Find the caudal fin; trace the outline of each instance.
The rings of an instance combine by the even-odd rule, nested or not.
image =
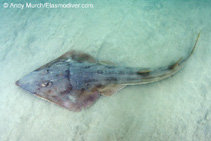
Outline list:
[[[168,66],[158,68],[154,70],[149,70],[151,69],[145,70],[147,69],[139,70],[137,73],[137,75],[141,76],[142,79],[137,83],[142,84],[158,81],[166,78],[167,78],[173,75],[181,69],[184,65],[184,64],[193,53],[196,47],[200,36],[200,31],[197,36],[197,38],[194,45],[192,49],[188,54],[186,57],[182,57],[176,62]]]

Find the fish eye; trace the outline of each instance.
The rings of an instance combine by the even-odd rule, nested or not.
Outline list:
[[[43,70],[42,74],[47,74],[51,71],[48,69],[44,70]]]
[[[46,81],[42,82],[41,86],[44,87],[48,87],[52,85],[52,82],[50,81]]]
[[[51,71],[48,69],[46,69],[45,72],[48,73]]]

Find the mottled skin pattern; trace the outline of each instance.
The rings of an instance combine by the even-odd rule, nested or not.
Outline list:
[[[198,40],[200,34],[199,33],[196,42],[193,48],[189,54],[185,58],[180,58],[177,62],[170,65],[153,70],[147,69],[116,66],[98,62],[91,56],[88,54],[76,51],[70,51],[53,61],[45,65],[30,73],[21,79],[16,82],[16,86],[17,85],[35,95],[49,101],[73,111],[79,111],[82,109],[89,107],[95,103],[101,94],[106,95],[111,95],[123,88],[127,85],[139,84],[143,84],[161,80],[170,76],[176,73],[182,67],[184,63],[190,56],[192,54]]]
[[[30,92],[40,97],[71,110],[74,111],[78,111],[82,108],[88,107],[92,105],[99,97],[99,93],[95,90],[91,91],[87,90],[88,91],[82,91],[79,89],[73,89],[71,84],[70,81],[69,69],[70,65],[68,62],[61,61],[53,63],[50,67],[49,65],[49,67],[36,70],[16,82],[17,85]]]

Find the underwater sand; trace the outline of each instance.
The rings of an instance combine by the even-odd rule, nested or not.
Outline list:
[[[121,141],[156,141],[160,140],[177,141],[207,141],[211,139],[211,77],[210,73],[211,67],[211,0],[189,0],[185,1],[181,0],[143,0],[139,1],[101,0],[81,0],[73,1],[61,0],[49,0],[46,2],[59,3],[90,3],[94,5],[94,8],[60,9],[31,9],[3,8],[2,4],[6,2],[10,3],[11,1],[1,1],[0,14],[1,12],[0,27],[0,137],[0,141],[14,141],[18,140],[23,141],[58,141],[112,141],[116,140]],[[197,35],[200,30],[201,34],[196,50],[183,69],[173,77],[162,81],[146,85],[129,86],[118,93],[110,97],[101,97],[93,107],[78,113],[72,112],[42,100],[24,91],[15,85],[15,81],[32,71],[72,49],[79,50],[89,53],[99,60],[108,60],[123,66],[155,68],[160,66],[164,66],[176,61],[187,53],[193,46]],[[30,2],[38,3],[47,1],[33,1]],[[15,3],[26,3],[23,0]]]

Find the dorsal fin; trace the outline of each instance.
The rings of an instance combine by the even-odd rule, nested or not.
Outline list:
[[[138,75],[142,75],[145,76],[149,75],[149,73],[153,70],[147,69],[145,70],[141,70],[137,72]]]
[[[169,66],[168,69],[172,70],[176,68],[178,65],[179,67],[179,64],[181,61],[183,57],[181,57],[177,62]]]

